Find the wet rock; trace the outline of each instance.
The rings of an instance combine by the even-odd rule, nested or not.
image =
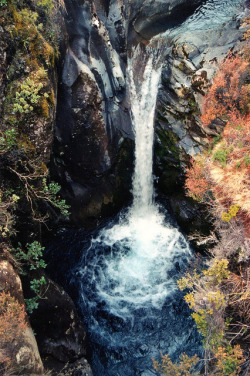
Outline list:
[[[10,358],[13,369],[17,369],[23,376],[28,375],[44,375],[44,369],[37,345],[37,343],[27,317],[26,316],[27,326],[19,338],[8,344],[5,349],[6,356]],[[24,305],[24,301],[21,281],[20,278],[10,262],[5,259],[0,259],[0,292],[8,292],[22,305]]]

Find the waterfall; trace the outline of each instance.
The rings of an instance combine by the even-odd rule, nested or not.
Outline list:
[[[133,320],[134,309],[149,307],[160,309],[163,305],[167,296],[177,289],[173,278],[168,275],[173,268],[177,259],[179,264],[184,264],[191,255],[188,243],[178,229],[169,224],[165,223],[165,214],[160,213],[158,206],[153,202],[153,181],[152,170],[153,154],[154,120],[158,88],[161,74],[162,50],[161,43],[153,41],[152,45],[143,48],[137,47],[129,59],[127,75],[131,106],[131,112],[135,136],[135,166],[133,180],[133,204],[126,212],[121,214],[118,223],[112,224],[100,231],[98,235],[94,238],[88,251],[92,254],[89,263],[93,262],[93,268],[88,264],[88,268],[81,269],[80,273],[83,279],[90,273],[100,300],[105,302],[106,308],[116,316],[125,319]],[[112,251],[107,255],[103,256],[103,252],[106,248]]]
[[[176,315],[184,315],[187,308],[177,287],[176,280],[180,271],[186,267],[191,255],[190,247],[184,237],[172,223],[168,213],[154,203],[153,177],[152,173],[154,126],[154,119],[158,88],[161,74],[162,48],[158,42],[153,45],[142,48],[137,47],[128,61],[127,80],[131,106],[131,114],[135,136],[135,166],[133,178],[133,202],[131,207],[121,212],[118,219],[111,219],[104,228],[95,233],[88,247],[84,249],[82,260],[74,272],[74,278],[78,286],[80,297],[80,304],[94,347],[92,366],[96,376],[121,376],[152,375],[152,357],[158,357],[160,352],[174,355],[188,347],[195,336],[191,335],[194,323],[176,319]],[[174,306],[181,307],[179,313],[175,312]]]
[[[158,88],[162,67],[162,59],[158,45],[154,47],[141,48],[139,45],[128,62],[128,67],[127,71],[130,95],[131,111],[131,115],[135,136],[135,166],[133,180],[133,203],[132,210],[137,213],[140,211],[142,215],[152,209],[153,191],[153,178],[152,174],[153,158],[154,121]]]

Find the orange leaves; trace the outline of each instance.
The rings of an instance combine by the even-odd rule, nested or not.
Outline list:
[[[0,374],[7,375],[6,370],[11,364],[10,350],[13,346],[14,339],[16,341],[27,327],[26,318],[26,313],[23,305],[20,305],[18,301],[8,293],[2,292],[0,295]]]
[[[155,370],[162,376],[184,376],[182,375],[189,376],[198,376],[200,372],[195,372],[195,367],[199,360],[199,359],[196,355],[192,357],[190,357],[184,353],[182,355],[181,353],[179,360],[179,364],[177,363],[173,363],[168,355],[161,355],[161,362],[159,362],[153,359],[153,365]]]
[[[26,315],[25,311],[24,306],[20,305],[17,300],[8,293],[2,292],[0,295],[0,341],[1,347],[7,344],[12,342],[13,340],[18,338],[26,328],[27,324],[25,320]]]
[[[196,160],[192,159],[191,162],[191,167],[187,169],[186,175],[187,177],[185,185],[185,187],[187,190],[187,194],[194,199],[201,202],[204,200],[206,195],[210,188],[210,185],[206,176],[205,168],[204,163],[203,161],[197,158]]]
[[[229,346],[227,348],[221,347],[220,346],[215,354],[215,356],[217,360],[217,368],[221,376],[225,376],[229,375],[234,376],[238,376],[240,373],[240,366],[244,361],[243,352],[239,345],[237,345],[233,347]]]
[[[245,84],[245,80],[249,69],[249,63],[240,56],[239,55],[235,56],[229,55],[221,65],[220,69],[217,74],[209,91],[204,100],[201,119],[205,126],[209,125],[214,120],[217,118],[221,118],[224,120],[229,120],[230,114],[232,111],[239,114],[246,113],[249,109],[249,98],[250,94],[249,85]]]
[[[244,54],[239,54],[234,56],[231,54],[225,59],[216,75],[210,88],[204,100],[201,119],[204,126],[208,126],[213,121],[219,118],[225,121],[225,126],[221,136],[220,142],[215,145],[211,144],[211,148],[210,155],[207,156],[206,167],[202,172],[197,158],[192,163],[192,167],[187,170],[187,176],[186,187],[189,195],[199,201],[203,201],[209,188],[216,202],[239,205],[241,210],[241,215],[245,213],[248,218],[250,217],[250,191],[249,187],[250,183],[249,179],[250,163],[250,108],[249,103],[250,95],[249,74],[250,62],[244,59]]]

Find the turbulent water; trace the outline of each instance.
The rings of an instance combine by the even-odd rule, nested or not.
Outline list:
[[[191,256],[189,245],[178,229],[172,226],[154,202],[152,167],[154,127],[154,118],[157,94],[160,77],[163,52],[160,42],[154,42],[145,49],[136,48],[128,62],[128,86],[130,94],[131,112],[135,137],[135,167],[133,179],[133,205],[121,214],[118,220],[110,223],[93,238],[80,263],[74,271],[74,278],[80,289],[80,305],[88,326],[89,335],[93,345],[92,366],[95,376],[122,376],[153,375],[152,357],[159,358],[160,351],[171,354],[174,358],[180,351],[199,350],[198,339],[191,319],[183,322],[182,317],[187,314],[187,309],[177,288],[176,282],[181,270],[186,267]]]
[[[161,65],[164,54],[163,45],[159,38],[143,49],[138,48],[133,51],[128,61],[127,78],[127,89],[130,94],[131,114],[135,136],[135,166],[133,180],[133,204],[117,217],[109,220],[107,225],[91,234],[91,240],[89,235],[79,231],[74,234],[63,235],[61,242],[57,246],[62,248],[66,247],[68,255],[72,255],[71,262],[75,254],[80,252],[82,256],[71,269],[71,283],[72,291],[77,291],[77,299],[88,334],[88,340],[91,347],[90,362],[95,376],[151,376],[156,374],[152,366],[152,358],[160,359],[160,352],[169,354],[175,361],[182,351],[192,355],[201,353],[201,343],[188,308],[183,299],[183,294],[178,290],[176,282],[192,260],[192,253],[186,240],[172,221],[167,212],[155,204],[152,173],[153,143],[154,132],[153,127],[157,94],[161,73]],[[232,0],[221,1],[211,0],[197,10],[196,14],[172,34],[181,33],[185,30],[198,30],[201,26],[209,28],[213,21],[216,25],[215,9],[221,23],[232,15],[240,1]]]

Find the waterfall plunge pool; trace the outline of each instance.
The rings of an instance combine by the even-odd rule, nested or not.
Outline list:
[[[128,91],[130,96],[132,124],[135,135],[135,165],[133,179],[133,201],[132,205],[104,227],[92,234],[76,236],[77,242],[64,234],[64,246],[68,243],[67,254],[78,253],[80,257],[68,272],[68,282],[81,312],[91,348],[90,361],[94,376],[148,376],[156,374],[153,369],[152,358],[159,359],[160,353],[169,354],[175,361],[183,351],[190,355],[201,354],[201,344],[196,328],[182,294],[177,287],[177,280],[184,272],[192,258],[192,253],[186,240],[177,227],[172,225],[169,216],[154,203],[154,195],[152,169],[153,157],[154,121],[155,108],[164,52],[164,39],[156,38],[146,47],[137,47],[129,58],[127,71],[128,81]]]
[[[183,299],[183,293],[178,290],[176,282],[183,274],[193,260],[192,252],[184,236],[180,233],[173,220],[162,207],[153,207],[151,213],[131,217],[131,213],[128,208],[115,217],[110,219],[99,228],[91,233],[87,233],[83,230],[73,231],[62,231],[52,248],[54,257],[50,266],[54,277],[73,297],[82,315],[83,323],[88,335],[89,353],[89,360],[95,376],[151,376],[157,374],[153,369],[152,358],[160,359],[160,353],[169,354],[176,361],[181,353],[185,352],[190,356],[196,354],[202,356],[201,338],[198,334],[189,309]]]
[[[89,359],[94,376],[151,376],[157,374],[153,369],[152,358],[160,360],[160,353],[169,354],[172,360],[176,361],[182,352],[192,355],[202,356],[201,338],[198,334],[189,309],[183,298],[183,293],[178,290],[177,281],[193,261],[193,255],[188,243],[166,210],[155,204],[152,171],[154,124],[154,114],[164,52],[163,40],[167,41],[171,31],[172,39],[191,31],[199,33],[199,30],[208,30],[218,27],[229,20],[241,8],[242,0],[207,0],[191,17],[178,27],[167,31],[165,37],[155,37],[145,49],[136,48],[128,59],[127,86],[131,108],[131,115],[135,136],[135,166],[133,178],[133,201],[132,205],[91,233],[82,230],[74,231],[62,231],[48,251],[54,257],[50,264],[51,274],[68,291],[75,301],[82,316],[83,323],[88,335]]]

